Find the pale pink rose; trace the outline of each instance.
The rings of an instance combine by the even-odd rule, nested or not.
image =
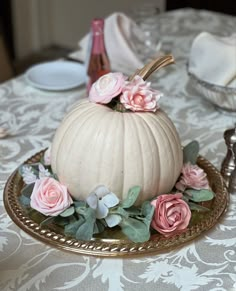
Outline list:
[[[151,225],[153,228],[166,237],[169,237],[182,232],[185,231],[189,223],[191,216],[191,212],[189,207],[187,203],[182,199],[182,193],[177,193],[175,194],[164,194],[157,197],[158,198],[154,200],[150,203],[155,207],[155,210]]]
[[[105,104],[109,103],[112,99],[120,94],[123,87],[125,83],[125,76],[121,73],[108,73],[99,78],[92,86],[89,93],[89,99],[91,102]]]
[[[51,148],[50,147],[44,152],[43,161],[44,165],[49,166],[51,163]]]
[[[129,109],[133,111],[151,111],[155,112],[159,107],[158,102],[162,94],[161,92],[154,90],[150,88],[150,82],[145,82],[140,76],[136,75],[132,81],[126,83],[123,89],[122,90],[122,94],[120,98],[120,102],[123,104],[126,109]]]
[[[203,169],[202,169],[196,165],[193,165],[189,163],[185,163],[187,164],[184,164],[181,171],[181,175],[179,180],[176,184],[175,186],[178,190],[183,191],[187,188],[192,188],[197,190],[204,189],[208,189],[209,187],[207,176]]]
[[[36,180],[31,197],[31,202],[30,204],[32,208],[47,216],[56,216],[61,213],[71,205],[73,201],[68,192],[66,187],[53,178],[49,177],[44,177]]]

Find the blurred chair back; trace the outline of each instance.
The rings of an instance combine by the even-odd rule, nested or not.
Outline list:
[[[13,68],[7,51],[4,40],[2,35],[0,33],[0,83],[5,81],[13,77],[14,75]]]

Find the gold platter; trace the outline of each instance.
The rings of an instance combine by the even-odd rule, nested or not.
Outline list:
[[[79,254],[93,255],[98,256],[124,256],[141,255],[153,253],[160,253],[180,246],[194,239],[215,225],[226,210],[228,202],[228,193],[220,173],[210,162],[199,155],[198,160],[198,164],[207,174],[210,186],[216,195],[210,206],[211,210],[205,213],[188,227],[187,231],[183,233],[170,238],[165,238],[159,234],[152,235],[150,240],[144,243],[134,243],[123,238],[115,238],[116,236],[109,235],[89,241],[81,241],[67,237],[56,227],[42,226],[29,215],[20,204],[18,200],[23,185],[23,181],[17,170],[14,171],[7,181],[4,191],[4,204],[7,212],[13,221],[23,230],[34,238],[53,247]],[[42,156],[44,151],[40,151],[25,162],[28,163],[35,163],[39,161]]]

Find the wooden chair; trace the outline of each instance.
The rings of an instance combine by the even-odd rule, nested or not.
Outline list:
[[[0,83],[5,81],[13,77],[14,75],[12,64],[11,64],[9,56],[4,42],[3,36],[0,33]]]

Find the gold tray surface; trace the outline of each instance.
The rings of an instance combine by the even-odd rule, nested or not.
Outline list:
[[[186,232],[174,236],[170,238],[166,238],[158,234],[152,235],[149,241],[142,243],[135,243],[122,238],[121,239],[110,236],[96,239],[89,241],[82,241],[67,237],[55,227],[54,229],[44,226],[42,226],[26,213],[24,209],[20,204],[18,200],[24,182],[16,169],[9,178],[5,186],[4,193],[4,204],[7,212],[16,225],[34,238],[53,247],[79,254],[83,254],[99,256],[124,256],[141,255],[153,253],[161,253],[179,247],[196,238],[206,231],[213,227],[218,221],[225,211],[228,204],[228,193],[222,177],[218,170],[207,160],[203,157],[199,155],[197,163],[207,174],[210,186],[215,193],[215,197],[211,204],[211,210],[203,215],[201,219],[189,226]],[[38,163],[44,152],[45,151],[41,151],[27,160],[26,163]]]

